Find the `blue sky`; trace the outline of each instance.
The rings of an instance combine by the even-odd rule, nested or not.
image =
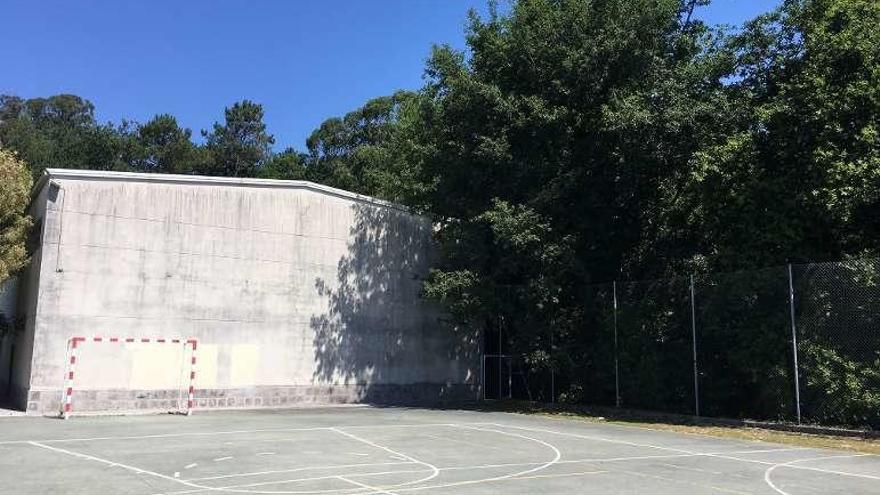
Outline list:
[[[123,118],[144,121],[157,113],[170,113],[196,134],[222,118],[223,107],[245,98],[264,104],[268,129],[276,136],[276,149],[292,146],[303,149],[307,135],[327,117],[345,114],[372,97],[389,94],[398,89],[416,89],[422,84],[422,71],[432,43],[447,43],[462,49],[466,11],[472,7],[485,13],[485,0],[386,0],[166,1],[71,1],[3,0],[3,29],[0,33],[0,92],[27,97],[46,96],[63,92],[81,95],[95,103],[99,120],[117,122]],[[698,15],[711,23],[738,24],[777,5],[779,0],[716,0]]]

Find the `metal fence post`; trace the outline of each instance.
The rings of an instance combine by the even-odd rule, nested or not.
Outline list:
[[[503,399],[502,387],[503,381],[503,366],[502,359],[500,356],[498,359],[498,398],[499,400]],[[498,352],[499,356],[504,355],[503,344],[502,332],[503,326],[503,317],[499,315],[498,330]]]
[[[551,403],[555,403],[556,398],[555,381],[555,366],[554,357],[555,353],[554,342],[554,330],[551,325],[550,334],[550,346],[551,386]]]
[[[692,339],[693,363],[695,412],[695,416],[700,416],[699,389],[698,374],[697,347],[695,311],[695,299],[694,278],[691,274],[690,279],[691,318],[692,320]]]
[[[793,285],[792,265],[790,262],[788,265],[789,291],[789,299],[791,326],[793,356],[794,378],[796,409],[797,423],[801,425],[801,407],[799,381],[798,353],[795,316],[795,295]]]
[[[481,357],[480,386],[477,392],[478,400],[482,395],[482,400],[486,400],[486,372],[485,368],[486,356],[484,351]]]
[[[512,361],[513,357],[512,356],[508,358],[508,399],[512,399]]]
[[[616,291],[617,286],[616,281],[613,281],[613,328],[614,350],[614,366],[615,388],[615,406],[619,408],[620,404],[619,377],[619,367],[618,344],[618,317],[617,310],[618,312],[617,290]]]

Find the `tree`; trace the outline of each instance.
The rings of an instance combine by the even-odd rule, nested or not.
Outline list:
[[[200,172],[216,175],[239,177],[255,177],[271,156],[271,146],[274,142],[273,136],[267,133],[266,126],[263,122],[263,107],[246,99],[225,109],[225,124],[215,123],[211,132],[202,130],[202,133],[206,140],[206,148],[211,153],[212,161],[208,167]]]
[[[596,2],[520,0],[506,16],[491,10],[487,20],[472,15],[467,38],[469,55],[438,46],[427,66],[428,84],[422,93],[433,102],[423,120],[429,139],[420,169],[426,209],[435,215],[443,254],[425,285],[425,294],[444,303],[458,323],[503,332],[507,344],[534,366],[569,371],[569,376],[586,376],[577,366],[595,359],[589,348],[602,348],[596,325],[591,282],[661,277],[666,281],[637,292],[643,342],[650,346],[669,342],[663,330],[684,313],[668,310],[683,286],[675,278],[710,270],[739,270],[801,260],[825,260],[877,254],[880,177],[878,122],[880,95],[880,3],[863,0],[787,0],[779,10],[759,17],[734,34],[707,28],[690,15],[700,1],[618,1]],[[765,331],[776,327],[773,318],[753,321],[754,309],[717,324],[741,341],[755,346],[747,359],[730,359],[729,380],[752,380],[772,364],[761,354],[785,339]],[[836,356],[832,342],[821,342],[815,355]],[[842,358],[839,364],[854,369],[869,365]],[[756,304],[742,294],[735,294],[739,303]],[[776,289],[777,277],[765,284]]]
[[[307,138],[308,166],[311,179],[336,187],[400,202],[415,203],[421,186],[419,172],[424,152],[423,146],[430,144],[424,120],[425,108],[431,102],[418,93],[399,91],[390,96],[375,98],[368,101],[361,107],[340,118],[329,118]]]
[[[191,130],[179,126],[176,119],[167,113],[155,116],[145,124],[138,125],[133,137],[133,144],[131,168],[135,171],[165,173],[187,173],[204,168],[207,157],[205,153],[191,141]]]
[[[308,155],[298,152],[292,148],[288,148],[281,153],[273,155],[266,165],[260,170],[259,175],[261,178],[281,180],[314,180],[307,164]]]
[[[4,148],[0,148],[0,282],[5,281],[27,263],[26,241],[31,222],[25,211],[28,205],[32,184],[30,172],[26,164],[13,152]]]
[[[674,0],[597,2],[526,0],[515,3],[507,16],[491,11],[487,20],[472,14],[467,37],[470,57],[446,47],[436,48],[428,64],[426,94],[434,103],[426,119],[431,128],[432,150],[423,167],[422,183],[431,185],[427,192],[428,209],[437,217],[444,254],[425,290],[454,306],[462,293],[479,294],[480,305],[468,304],[469,320],[481,325],[505,308],[510,338],[520,338],[528,351],[546,350],[547,342],[538,329],[553,325],[561,334],[576,330],[584,289],[592,281],[666,274],[671,266],[689,261],[695,253],[688,239],[677,239],[666,230],[682,231],[681,219],[669,219],[667,226],[655,223],[666,193],[687,171],[690,158],[723,123],[716,114],[724,98],[721,77],[731,64],[729,54],[717,48],[717,36],[699,22],[683,20],[691,3]],[[518,287],[516,300],[509,299],[506,287]],[[668,248],[662,256],[646,248],[660,246]]]
[[[0,97],[0,143],[17,152],[30,166],[35,178],[47,167],[113,170],[125,170],[128,166],[120,159],[123,145],[119,130],[110,124],[100,125],[95,121],[93,104],[77,95],[62,94],[45,98],[23,99],[8,95]]]
[[[738,269],[798,261],[836,260],[849,255],[877,255],[880,236],[877,219],[880,206],[880,66],[880,3],[866,0],[788,0],[778,10],[750,21],[742,32],[728,39],[725,47],[736,61],[725,89],[729,103],[717,112],[729,125],[695,154],[685,183],[663,208],[689,217],[698,247],[714,269]]]

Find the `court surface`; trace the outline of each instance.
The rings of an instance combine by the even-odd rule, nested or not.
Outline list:
[[[880,494],[880,456],[679,434],[618,425],[485,412],[371,407],[338,407],[317,409],[203,412],[187,417],[169,415],[153,416],[80,417],[66,421],[43,418],[0,418],[0,494],[133,494],[137,495],[223,493],[248,494],[523,494],[546,493],[575,494],[816,494]]]

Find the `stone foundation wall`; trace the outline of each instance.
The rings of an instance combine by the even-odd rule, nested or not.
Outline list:
[[[348,385],[318,386],[261,386],[245,388],[217,389],[197,389],[195,411],[206,409],[282,407],[292,407],[310,405],[347,404],[417,405],[427,406],[475,399],[476,393],[470,384],[422,384]],[[108,413],[162,411],[176,411],[180,402],[180,409],[185,409],[186,393],[176,390],[120,390],[75,390],[73,397],[74,414],[88,412],[104,412]],[[27,413],[37,415],[56,415],[60,412],[62,395],[60,390],[33,391],[29,393],[27,399]]]

